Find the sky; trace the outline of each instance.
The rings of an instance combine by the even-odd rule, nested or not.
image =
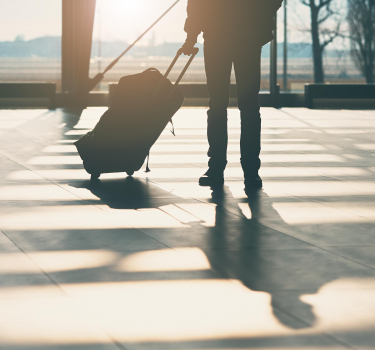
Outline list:
[[[26,40],[46,35],[56,36],[55,35],[61,36],[61,27],[62,23],[61,16],[62,12],[61,7],[61,0],[0,0],[0,41],[13,41],[17,35],[23,35]]]
[[[0,0],[0,41],[12,41],[19,35],[24,36],[25,40],[47,35],[54,36],[61,36],[62,15],[61,0]],[[176,0],[97,0],[97,4],[94,37],[99,35],[98,28],[99,17],[101,17],[102,39],[112,41],[118,40],[125,41],[131,41],[160,16]],[[159,41],[168,41],[172,42],[184,40],[183,24],[186,16],[186,0],[180,0],[180,2],[155,29],[155,35]]]
[[[118,40],[130,42],[136,38],[177,0],[97,0],[97,9],[94,34],[94,38],[99,37],[99,18],[101,18],[101,37],[106,40],[114,41]],[[157,43],[166,42],[180,42],[185,40],[184,24],[186,17],[186,10],[187,0],[180,0],[180,1],[155,28],[146,39],[145,42],[150,40],[153,35]]]
[[[130,42],[138,36],[150,25],[169,7],[177,0],[97,0],[94,34],[94,39],[99,38],[106,41],[123,41]],[[12,41],[21,34],[26,40],[47,35],[52,36],[61,36],[61,0],[0,0],[0,41]],[[176,6],[155,28],[144,40],[143,44],[148,44],[153,37],[157,43],[168,42],[182,42],[186,38],[183,29],[186,16],[186,8],[187,0],[181,0]],[[310,35],[302,30],[309,27],[309,11],[307,7],[300,4],[299,0],[288,0],[289,6],[289,41],[293,42],[308,41]],[[279,42],[283,41],[282,30],[282,23],[283,11],[279,10]]]

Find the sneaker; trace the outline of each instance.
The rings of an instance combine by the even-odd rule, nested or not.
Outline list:
[[[222,171],[214,171],[210,168],[203,176],[199,178],[199,185],[202,186],[214,187],[215,186],[222,186],[224,183],[224,172]]]
[[[258,174],[255,175],[249,178],[249,176],[245,177],[245,181],[244,182],[245,186],[245,190],[258,189],[259,189],[263,187],[263,183],[262,180]]]

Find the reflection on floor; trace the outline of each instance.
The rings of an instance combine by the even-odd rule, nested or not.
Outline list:
[[[90,182],[72,143],[93,127],[104,110],[99,107],[83,111],[61,110],[53,112],[38,110],[0,111],[0,350],[205,349],[321,349],[375,349],[375,111],[325,111],[298,109],[263,109],[263,168],[264,190],[245,197],[239,160],[239,112],[230,109],[229,163],[224,189],[213,190],[197,186],[197,179],[206,169],[205,109],[182,109],[175,118],[176,138],[167,129],[151,152],[151,174],[140,171],[131,179],[122,174],[104,175],[98,183]]]

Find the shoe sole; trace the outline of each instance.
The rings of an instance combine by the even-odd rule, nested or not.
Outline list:
[[[199,180],[199,185],[203,187],[208,187],[223,186],[224,184],[224,180],[220,181],[208,182]]]
[[[244,191],[246,195],[249,195],[254,193],[262,189],[263,187],[262,185],[258,185],[256,186],[245,186]]]

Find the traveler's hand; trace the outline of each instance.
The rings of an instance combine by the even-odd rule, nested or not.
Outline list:
[[[181,49],[183,54],[189,56],[195,53],[195,46],[197,42],[197,36],[191,36],[189,34],[185,42]]]

